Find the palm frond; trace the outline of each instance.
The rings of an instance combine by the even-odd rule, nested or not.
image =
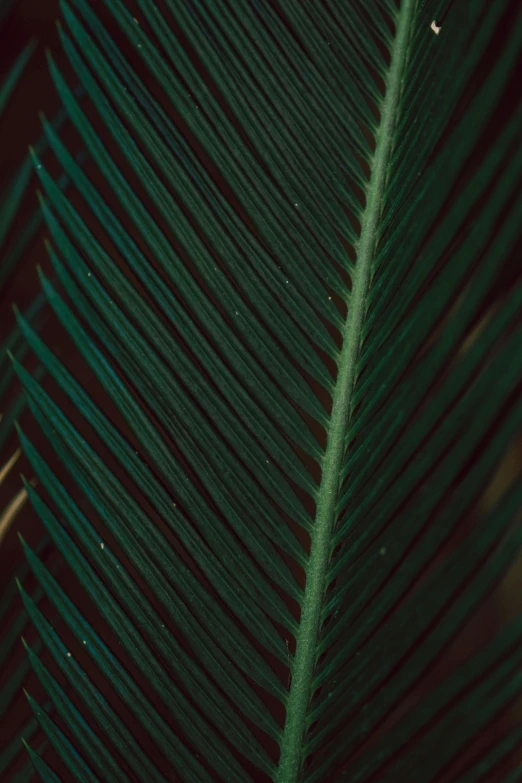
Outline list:
[[[61,101],[98,171],[85,173],[51,124],[44,121],[46,141],[81,200],[67,199],[35,149],[54,280],[41,271],[42,287],[50,306],[95,381],[96,394],[48,347],[26,317],[18,315],[19,328],[53,384],[46,388],[13,358],[33,416],[51,447],[43,452],[25,426],[19,431],[23,449],[45,494],[25,483],[33,507],[80,587],[79,602],[24,541],[28,562],[74,644],[64,639],[22,587],[23,602],[56,670],[42,662],[28,644],[30,662],[54,706],[52,717],[29,696],[36,718],[73,780],[275,781],[279,783],[353,781],[517,780],[519,724],[512,721],[479,751],[473,743],[509,712],[521,694],[520,619],[516,618],[434,688],[435,665],[520,555],[522,486],[517,480],[485,511],[483,493],[522,426],[521,286],[517,266],[522,220],[522,106],[515,82],[522,44],[522,11],[514,0],[324,2],[221,0],[105,1],[61,0],[63,48],[94,112],[83,106],[52,56],[49,68]],[[51,767],[30,751],[42,780],[58,780]]]

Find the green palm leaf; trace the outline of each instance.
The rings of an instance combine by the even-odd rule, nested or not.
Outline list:
[[[132,13],[121,0],[62,0],[64,51],[97,114],[82,107],[54,58],[49,67],[60,98],[98,171],[83,171],[50,124],[43,123],[47,141],[82,202],[68,200],[34,152],[56,281],[40,274],[46,298],[102,392],[101,398],[77,379],[20,314],[19,327],[54,384],[58,397],[13,360],[32,412],[53,450],[44,453],[24,427],[20,441],[46,496],[25,484],[35,510],[98,616],[97,622],[24,543],[33,572],[76,643],[67,643],[23,588],[22,600],[62,680],[30,650],[30,660],[57,712],[53,718],[30,697],[36,717],[73,780],[304,781],[479,781],[498,772],[521,738],[515,723],[470,760],[464,752],[520,697],[520,622],[515,620],[435,689],[429,674],[466,622],[496,586],[520,552],[522,487],[517,481],[485,512],[481,496],[522,426],[520,332],[521,286],[513,270],[521,236],[522,108],[513,80],[522,44],[522,16],[518,2],[382,0],[361,3],[225,0],[137,0]],[[43,780],[59,779],[34,751],[31,756]]]

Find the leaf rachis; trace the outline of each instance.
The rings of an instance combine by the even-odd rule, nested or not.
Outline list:
[[[336,518],[340,476],[350,424],[352,393],[356,379],[358,358],[366,307],[366,300],[378,236],[378,230],[387,180],[404,74],[408,57],[408,48],[415,12],[416,0],[407,0],[402,4],[397,20],[396,37],[392,48],[390,66],[383,104],[366,204],[362,218],[350,304],[345,324],[337,379],[332,398],[332,410],[322,470],[321,484],[318,492],[315,523],[311,535],[311,547],[295,655],[277,778],[277,783],[294,783],[298,780],[302,759],[301,750],[306,722],[306,715],[311,696],[327,570],[331,554],[331,541]]]

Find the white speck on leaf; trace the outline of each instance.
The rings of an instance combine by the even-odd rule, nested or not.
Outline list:
[[[71,653],[69,652],[67,652],[67,657],[71,657]]]
[[[431,24],[431,30],[438,36],[441,30],[441,26],[438,26],[436,20],[433,20]]]
[[[100,544],[101,549],[103,550],[104,548],[104,544],[102,541]]]

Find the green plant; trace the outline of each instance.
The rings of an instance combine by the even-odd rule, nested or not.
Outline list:
[[[519,318],[522,290],[516,270],[522,213],[521,103],[514,79],[522,42],[522,12],[511,0],[318,2],[227,0],[136,0],[132,7],[118,0],[95,2],[63,0],[61,39],[70,64],[97,113],[84,111],[52,57],[49,66],[60,98],[100,173],[85,175],[51,126],[43,123],[48,143],[83,203],[68,201],[35,154],[56,283],[41,275],[47,300],[103,391],[97,402],[20,315],[19,327],[69,409],[14,360],[35,418],[53,448],[43,453],[21,429],[21,444],[46,495],[25,487],[49,535],[104,622],[97,627],[25,543],[28,562],[76,645],[67,644],[22,588],[25,606],[61,678],[29,649],[30,660],[62,721],[62,727],[31,699],[36,714],[73,780],[208,781],[420,781],[497,779],[522,730],[514,722],[472,757],[464,751],[519,695],[522,619],[515,620],[435,689],[429,675],[437,661],[520,552],[522,487],[516,480],[487,513],[480,510],[483,491],[520,429],[522,362]],[[59,779],[45,761],[30,751],[43,780]],[[502,779],[517,781],[516,758]]]

